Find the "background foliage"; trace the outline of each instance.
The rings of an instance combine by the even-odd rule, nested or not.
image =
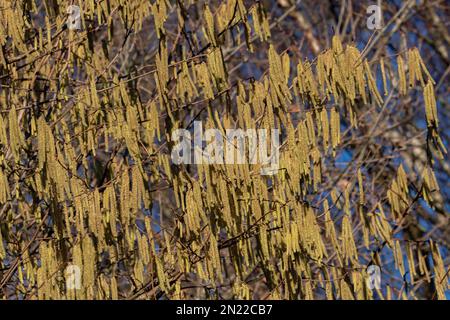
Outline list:
[[[383,30],[371,31],[366,26],[368,1],[245,1],[89,0],[85,1],[23,0],[0,2],[0,295],[4,299],[198,299],[445,299],[447,294],[450,238],[448,221],[450,168],[447,159],[449,110],[448,3],[444,1],[383,1]],[[279,174],[261,177],[258,165],[174,165],[171,161],[171,132],[177,128],[191,129],[194,120],[202,121],[205,128],[278,128],[283,132]],[[68,5],[77,4],[82,10],[82,30],[74,31],[65,28]],[[373,263],[382,266],[382,289],[371,291],[366,284],[367,267]],[[82,269],[82,289],[67,289],[64,269],[73,264]]]

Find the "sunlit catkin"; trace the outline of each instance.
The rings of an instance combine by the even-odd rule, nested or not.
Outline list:
[[[436,103],[434,91],[434,87],[431,81],[429,80],[424,88],[423,94],[424,96],[425,107],[427,123],[429,127],[438,127],[438,120]]]
[[[406,82],[406,78],[404,62],[403,58],[399,55],[397,58],[397,64],[399,79],[399,92],[401,95],[405,95],[406,93],[407,87]]]

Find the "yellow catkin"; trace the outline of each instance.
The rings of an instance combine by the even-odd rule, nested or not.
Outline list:
[[[397,63],[399,79],[399,92],[401,95],[405,95],[407,90],[406,79],[405,69],[404,62],[403,58],[399,55],[397,58]]]
[[[111,279],[111,286],[110,284],[111,292],[111,299],[114,300],[118,300],[119,296],[118,295],[118,290],[117,281],[115,276],[112,276]]]
[[[169,290],[168,281],[163,265],[159,257],[155,256],[156,267],[159,283],[161,287],[161,289],[167,292]]]
[[[343,255],[344,257],[347,262],[351,262],[353,264],[357,264],[357,251],[356,246],[354,241],[352,228],[349,215],[345,214],[342,221],[342,228],[341,232],[342,242],[342,247]]]
[[[160,38],[164,32],[163,33],[164,27],[164,22],[166,21],[167,17],[167,12],[166,1],[164,0],[157,0],[159,1],[155,1],[155,3],[151,5],[151,9],[154,19],[154,21],[158,38]]]
[[[430,271],[428,269],[426,258],[423,256],[422,252],[422,248],[419,247],[417,250],[417,254],[419,263],[419,270],[421,275],[424,276],[425,276],[425,279],[429,284],[431,281]]]
[[[334,221],[332,220],[329,208],[328,202],[329,201],[325,200],[324,205],[325,221],[325,225],[326,235],[331,241],[335,249],[336,249],[338,252],[340,247],[338,242],[334,224]],[[338,255],[339,260],[340,259],[340,255]]]
[[[435,175],[432,169],[428,166],[427,166],[422,173],[423,185],[424,186],[423,191],[424,198],[427,203],[432,206],[434,205],[434,194],[438,192],[439,192],[440,189]]]
[[[430,240],[430,245],[432,256],[434,267],[434,275],[435,273],[434,282],[438,298],[438,299],[442,300],[446,300],[445,292],[447,291],[448,283],[448,273],[443,260],[439,249],[438,244]]]
[[[0,261],[2,261],[6,256],[6,250],[3,243],[3,237],[1,231],[0,233]]]
[[[413,246],[411,242],[407,241],[406,244],[406,252],[410,275],[411,283],[414,284],[416,275],[417,275],[416,270],[414,256],[413,250]]]
[[[330,133],[330,128],[329,124],[328,115],[326,108],[323,108],[320,114],[321,120],[322,129],[323,137],[323,141],[325,153],[327,152],[329,147]]]
[[[330,117],[331,135],[333,151],[333,155],[335,155],[336,150],[338,146],[340,143],[340,117],[339,113],[334,106],[332,109],[331,107]]]
[[[306,115],[306,124],[308,131],[308,142],[314,146],[316,146],[316,137],[315,130],[314,121],[312,117],[312,113],[311,112],[307,112]]]
[[[382,76],[383,85],[384,91],[384,95],[386,96],[388,95],[387,82],[385,67],[385,63],[383,57],[380,60],[380,65]]]
[[[218,45],[217,44],[217,43],[214,26],[214,19],[212,14],[210,10],[208,5],[206,5],[204,11],[204,18],[206,22],[206,34],[209,40],[212,44],[214,46]]]
[[[85,236],[82,241],[83,271],[83,278],[85,287],[89,287],[93,285],[95,281],[95,277],[96,257],[95,247],[93,241],[90,236]]]
[[[382,206],[381,203],[378,203],[377,206],[379,212],[378,217],[378,219],[376,219],[376,225],[377,231],[381,238],[382,238],[388,243],[389,247],[393,248],[394,245],[392,239],[392,229],[386,217]]]
[[[366,59],[364,63],[365,65],[366,73],[368,81],[370,91],[371,91],[373,96],[374,96],[375,101],[380,105],[381,105],[383,101],[381,96],[379,92],[377,87],[376,80],[373,76],[368,63]]]
[[[266,14],[261,5],[257,5],[252,7],[250,11],[252,18],[256,35],[260,38],[261,41],[267,41],[270,36],[270,29],[268,21]]]
[[[428,82],[429,81],[434,85],[435,83],[425,64],[422,59],[417,48],[415,48],[414,47],[413,52],[416,58],[416,64],[417,62],[419,63],[422,70],[424,71],[428,78]],[[422,77],[420,74],[422,86],[424,86],[424,81],[422,81]]]
[[[353,300],[355,299],[348,283],[343,279],[341,279],[340,282],[340,291],[341,299],[344,300]]]
[[[397,269],[399,270],[402,277],[405,275],[405,270],[404,266],[403,255],[401,247],[400,241],[395,241],[394,253],[394,257]]]
[[[434,87],[430,79],[424,89],[424,95],[425,107],[427,123],[429,127],[438,127],[438,119],[436,103],[434,91]]]
[[[169,291],[169,287],[168,280],[166,274],[164,270],[163,264],[155,250],[153,243],[151,246],[155,260],[156,265],[156,269],[160,287],[163,291],[167,292]]]
[[[0,204],[4,204],[9,200],[10,196],[10,189],[7,176],[4,172],[2,168],[0,166]]]
[[[358,179],[359,195],[359,203],[360,205],[364,205],[365,201],[364,191],[363,184],[363,178],[360,167],[357,172]]]
[[[23,131],[19,129],[18,117],[15,106],[13,106],[9,112],[9,132],[10,144],[14,157],[18,162],[19,160],[19,156],[20,150],[24,145],[25,144],[24,139],[22,132]]]
[[[418,77],[418,73],[420,73],[420,67],[417,61],[417,64],[416,61],[416,56],[414,55],[412,50],[408,50],[407,54],[407,58],[409,74],[409,85],[411,88],[414,87],[416,80],[419,76]]]
[[[0,112],[0,145],[7,145],[8,143],[6,131],[6,124]]]

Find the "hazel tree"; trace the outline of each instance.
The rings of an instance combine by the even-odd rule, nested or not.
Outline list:
[[[71,1],[24,0],[2,2],[0,14],[0,299],[446,299],[449,291],[449,166],[447,160],[449,109],[448,99],[449,39],[443,2],[406,1],[399,7],[395,3],[383,4],[380,29],[371,30],[366,26],[368,3],[339,1],[203,1],[135,0]],[[262,164],[246,153],[241,164],[226,161],[174,163],[172,155],[177,143],[173,136],[177,129],[192,134],[196,121],[215,134],[209,140],[227,138],[227,130],[277,130],[279,137],[277,171],[261,175]],[[379,267],[381,280],[375,288],[370,283],[371,266]],[[234,157],[234,148],[228,148],[223,155]],[[238,148],[238,139],[224,142]]]

